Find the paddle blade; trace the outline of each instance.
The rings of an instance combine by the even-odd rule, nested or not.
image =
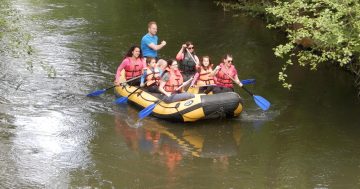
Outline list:
[[[145,118],[146,117],[151,114],[156,105],[156,103],[154,103],[148,106],[144,109],[138,113],[138,118],[141,119]]]
[[[255,83],[255,79],[244,79],[246,80],[241,80],[241,82],[243,85],[254,84]]]
[[[119,97],[121,98],[117,98],[114,102],[116,104],[123,104],[127,103],[128,98],[126,97]]]
[[[262,97],[261,96],[253,95],[254,100],[257,105],[263,110],[265,111],[269,109],[271,104],[270,103],[269,101]]]
[[[87,97],[91,97],[98,96],[102,94],[107,90],[105,89],[101,89],[103,90],[98,90],[88,94]]]

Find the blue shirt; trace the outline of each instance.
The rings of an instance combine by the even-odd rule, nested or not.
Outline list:
[[[141,41],[141,49],[144,57],[152,57],[156,58],[157,56],[157,51],[154,50],[149,47],[149,46],[152,42],[155,45],[157,45],[158,41],[158,37],[155,35],[156,36],[152,36],[148,33],[149,34],[144,35]]]

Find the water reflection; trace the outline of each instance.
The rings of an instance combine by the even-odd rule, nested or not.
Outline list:
[[[132,127],[135,121],[130,119],[132,118],[124,119],[120,115],[115,117],[115,130],[118,136],[122,136],[128,148],[138,153],[146,153],[156,158],[164,164],[170,172],[174,171],[181,163],[184,159],[203,158],[212,160],[214,166],[219,166],[227,170],[229,163],[229,157],[235,156],[239,153],[237,148],[241,139],[241,127],[239,124],[227,125],[209,125],[205,122],[197,124],[186,124],[182,123],[175,124],[157,119],[145,119],[141,128]]]

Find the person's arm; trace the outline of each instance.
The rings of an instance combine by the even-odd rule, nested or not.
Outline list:
[[[216,75],[220,69],[220,66],[218,66],[220,65],[216,66],[216,68],[208,75],[212,77]]]
[[[147,75],[147,69],[145,69],[144,68],[143,73],[141,77],[140,87],[144,87],[145,86],[144,81],[145,83],[145,79]]]
[[[162,41],[159,45],[156,45],[153,43],[152,42],[148,44],[149,43],[147,43],[150,48],[156,51],[160,50],[162,48],[166,45],[166,41]]]
[[[159,91],[165,95],[169,97],[171,96],[171,93],[164,90],[164,89],[166,82],[165,82],[161,80],[159,86]]]
[[[235,74],[235,78],[234,79],[237,85],[238,84],[241,88],[243,85],[239,79],[237,74],[236,76]]]
[[[160,92],[169,97],[171,96],[171,93],[164,90],[164,85],[165,87],[166,82],[162,81],[160,81],[159,90]]]
[[[184,59],[184,51],[186,47],[186,44],[183,44],[181,48],[177,54],[176,56],[176,60],[180,61]]]
[[[142,58],[138,60],[141,61],[142,69],[142,75],[140,81],[140,87],[143,87],[144,85],[145,80],[147,75],[146,70],[147,72],[147,66],[144,58]]]
[[[164,90],[166,89],[164,89],[166,82],[167,82],[169,78],[168,77],[168,73],[165,73],[161,79],[160,81],[159,88],[158,88],[160,92],[169,97],[171,96],[171,93]]]
[[[241,88],[243,85],[239,79],[238,76],[236,69],[234,75],[235,73],[235,75],[233,79],[234,79],[235,83],[239,85]]]
[[[145,68],[146,70],[147,66],[145,58],[141,58],[140,60],[141,60],[143,67],[144,70]]]
[[[115,82],[114,80],[115,85],[119,85],[120,84],[121,72],[125,67],[128,63],[129,62],[127,58],[125,59],[124,59],[117,69],[117,71],[115,77]]]

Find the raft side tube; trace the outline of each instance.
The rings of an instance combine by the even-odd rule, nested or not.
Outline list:
[[[234,92],[228,92],[226,93],[222,93],[211,95],[205,95],[201,97],[202,99],[203,108],[205,113],[205,117],[211,117],[215,116],[226,117],[232,117],[240,115],[236,112],[239,112],[240,107],[238,106],[241,106],[241,111],[242,109],[242,100],[240,96],[236,93]]]

